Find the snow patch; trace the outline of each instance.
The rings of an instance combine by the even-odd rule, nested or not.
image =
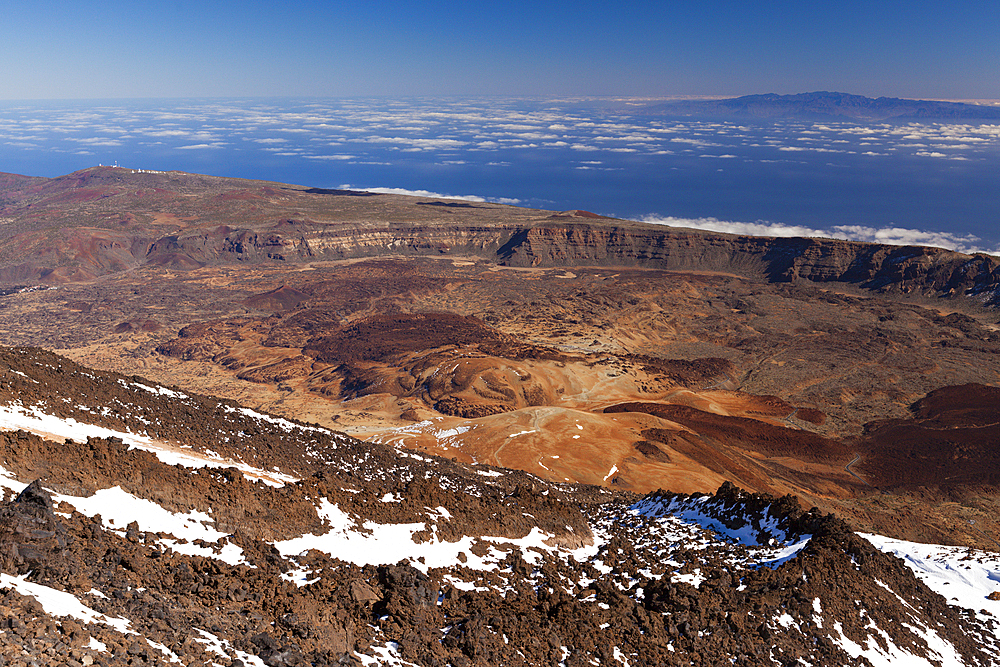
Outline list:
[[[202,544],[216,543],[227,534],[210,527],[213,521],[209,515],[195,510],[185,513],[170,512],[153,501],[137,497],[117,487],[99,490],[89,497],[71,496],[55,493],[51,494],[54,504],[67,503],[86,516],[91,517],[100,514],[104,528],[123,534],[130,523],[134,520],[141,531],[153,533],[166,533],[173,536],[160,538],[156,543],[182,554],[208,556],[233,565],[245,564],[242,548],[230,543],[213,547],[199,545],[194,542],[203,540]],[[0,488],[9,488],[20,494],[27,485],[16,480],[11,473],[0,467]],[[103,597],[101,591],[91,590],[92,594]]]
[[[129,629],[130,621],[122,618],[112,618],[98,612],[85,605],[73,595],[50,587],[35,583],[26,580],[27,575],[20,577],[14,577],[5,573],[0,573],[0,588],[10,588],[22,595],[32,597],[37,600],[47,614],[57,617],[70,617],[85,623],[98,623],[109,626],[124,634],[136,634]]]
[[[195,468],[236,468],[250,480],[258,480],[277,487],[296,482],[297,478],[274,471],[264,471],[241,462],[203,455],[193,452],[182,452],[175,448],[156,441],[147,436],[126,431],[121,431],[78,421],[70,417],[60,418],[45,413],[36,406],[26,407],[16,404],[0,406],[0,429],[29,431],[46,438],[54,437],[82,442],[90,437],[99,438],[118,438],[131,447],[152,453],[164,464]]]
[[[1000,553],[975,550],[966,548],[909,542],[873,534],[860,534],[881,551],[901,558],[919,579],[932,590],[942,595],[950,604],[973,610],[984,620],[988,618],[1000,619],[1000,601],[987,599],[990,594],[1000,590]]]
[[[286,557],[299,555],[311,549],[316,549],[331,556],[360,566],[394,564],[406,559],[415,567],[425,572],[430,568],[460,567],[481,571],[496,570],[500,561],[506,559],[506,551],[497,546],[519,548],[526,563],[538,563],[542,557],[541,552],[555,552],[559,550],[545,543],[554,536],[535,527],[525,537],[517,539],[488,536],[477,538],[465,536],[454,542],[443,541],[438,538],[435,525],[428,527],[426,522],[399,524],[380,524],[367,520],[359,527],[355,519],[325,498],[321,498],[317,512],[321,519],[330,526],[329,532],[319,535],[311,534],[273,543],[279,552]],[[482,556],[474,555],[471,550],[477,540],[496,544]],[[431,532],[430,539],[419,540],[414,534]],[[464,562],[458,557],[464,555]]]

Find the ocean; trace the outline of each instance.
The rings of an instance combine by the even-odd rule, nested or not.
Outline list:
[[[1000,252],[1000,124],[922,121],[900,122],[710,120],[645,114],[638,100],[485,98],[449,99],[263,99],[257,98],[0,102],[0,171],[50,178],[100,164],[269,180],[325,188],[373,189],[486,200],[554,210],[582,209],[609,216],[742,233],[821,236],[944,246],[964,251]]]

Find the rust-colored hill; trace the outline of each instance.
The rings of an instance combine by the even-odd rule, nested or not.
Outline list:
[[[1000,388],[975,384],[937,389],[912,405],[913,418],[888,420],[870,424],[859,444],[865,460],[857,467],[872,484],[884,488],[898,488],[937,487],[962,490],[986,487],[1000,487]]]

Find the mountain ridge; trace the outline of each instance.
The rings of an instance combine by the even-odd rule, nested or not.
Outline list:
[[[830,239],[758,237],[699,231],[596,217],[583,211],[560,214],[485,203],[462,211],[459,219],[453,210],[419,205],[427,199],[384,194],[361,199],[271,183],[169,173],[137,173],[123,168],[99,167],[48,180],[30,179],[31,188],[9,186],[0,190],[5,202],[0,214],[7,222],[0,231],[0,281],[7,284],[83,282],[148,265],[183,271],[228,264],[265,263],[297,264],[398,254],[409,255],[469,255],[516,267],[600,265],[647,266],[669,269],[696,267],[765,274],[771,280],[843,281],[878,290],[915,291],[936,296],[971,296],[995,304],[1000,280],[1000,260],[986,255],[971,256],[923,246],[892,246]],[[373,225],[368,216],[376,209],[381,221]],[[71,219],[64,216],[68,206],[75,212]]]
[[[886,97],[873,98],[838,92],[817,91],[813,92],[781,95],[773,93],[757,94],[718,100],[698,101],[692,100],[651,104],[641,108],[640,113],[660,115],[690,115],[720,117],[747,118],[766,120],[784,119],[837,120],[843,119],[873,121],[913,120],[988,120],[1000,118],[1000,107],[954,102]]]

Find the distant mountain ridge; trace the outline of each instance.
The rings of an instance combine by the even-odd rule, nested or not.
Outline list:
[[[771,119],[847,119],[873,121],[900,119],[950,119],[977,120],[1000,119],[1000,107],[964,103],[884,97],[874,98],[838,92],[820,91],[787,95],[770,93],[750,95],[729,99],[697,101],[690,100],[649,105],[644,108],[644,114],[685,115]]]

